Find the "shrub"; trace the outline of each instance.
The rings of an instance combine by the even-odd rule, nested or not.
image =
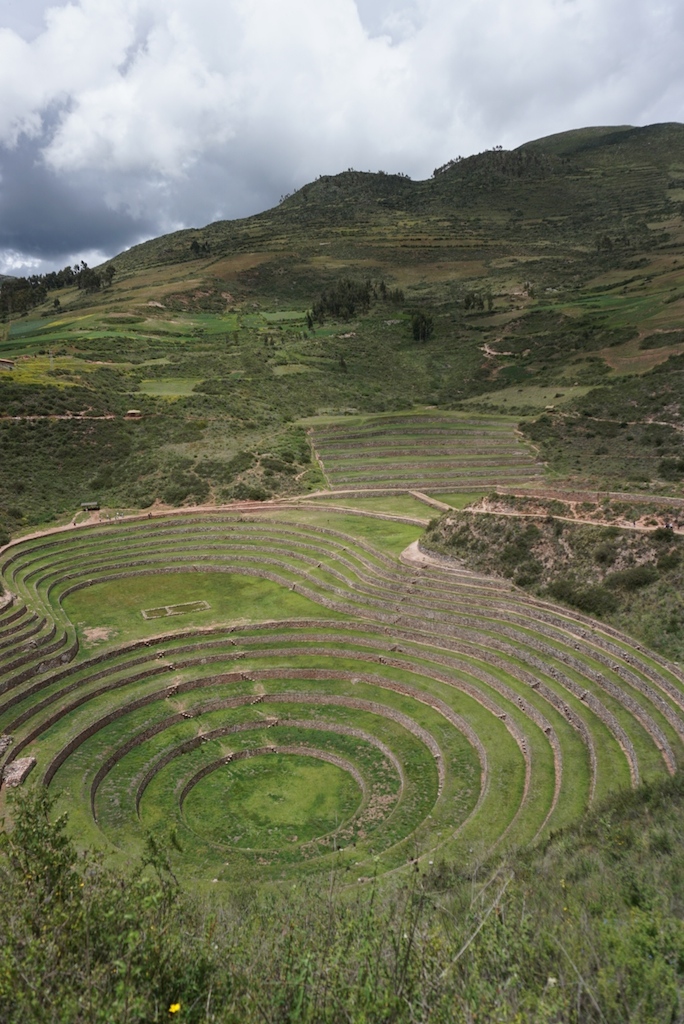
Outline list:
[[[684,475],[684,459],[674,458],[664,458],[660,460],[658,471],[661,478],[668,481],[676,481],[681,480]]]
[[[567,603],[572,603],[576,590],[574,582],[564,577],[559,577],[551,582],[548,587],[548,591],[550,595],[558,599]]]
[[[655,566],[651,565],[641,565],[610,574],[605,579],[605,585],[611,589],[618,588],[629,591],[633,591],[646,586],[654,582],[658,579],[658,572]]]
[[[675,550],[662,555],[658,560],[657,565],[657,570],[666,571],[676,568],[680,564],[681,558],[680,553]]]
[[[225,989],[223,979],[212,968],[213,950],[195,910],[180,892],[160,841],[149,837],[145,859],[126,877],[107,870],[92,853],[79,856],[66,831],[66,816],[49,821],[55,800],[40,786],[13,800],[14,829],[0,832],[0,876],[4,896],[0,904],[0,997],[3,1024],[26,1024],[49,1020],[57,1024],[116,1020],[139,1024],[167,1018],[167,1009],[183,992],[183,1019],[199,1023],[205,1019],[206,990],[212,983],[217,1001]]]
[[[235,475],[245,471],[253,467],[256,461],[255,455],[246,451],[240,451],[225,464],[225,470],[228,475]]]
[[[613,595],[600,585],[597,585],[576,591],[574,603],[578,608],[585,612],[599,616],[616,611],[618,607],[618,602]]]
[[[514,582],[520,586],[528,586],[538,581],[543,571],[543,567],[540,562],[534,559],[529,559],[519,566],[514,578]]]
[[[236,500],[265,501],[271,496],[271,492],[260,486],[255,484],[239,483],[232,488],[229,495]]]
[[[504,566],[509,568],[515,566],[529,558],[532,546],[539,537],[540,533],[539,529],[533,524],[529,524],[521,533],[516,536],[511,532],[508,536],[511,538],[502,550],[501,555],[501,561]]]
[[[617,555],[617,551],[614,545],[613,545],[608,542],[603,542],[594,550],[594,559],[599,564],[609,566],[615,562]]]
[[[580,609],[588,613],[600,616],[615,611],[618,606],[618,602],[614,595],[600,585],[581,588],[571,579],[560,577],[553,581],[548,588],[548,593],[555,598]]]
[[[289,464],[281,459],[270,456],[263,456],[260,461],[263,468],[270,471],[292,474],[296,473],[296,468],[291,464]]]
[[[197,501],[201,501],[209,495],[209,484],[193,471],[185,472],[181,466],[177,466],[171,472],[166,486],[162,492],[162,500],[168,504],[179,505],[192,496]]]

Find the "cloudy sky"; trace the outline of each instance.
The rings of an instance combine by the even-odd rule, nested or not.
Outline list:
[[[316,176],[348,169],[400,171],[424,178],[446,160],[500,144],[508,148],[547,134],[590,124],[643,124],[684,119],[684,4],[677,0],[370,0],[0,0],[0,272],[43,270],[84,258],[92,265],[138,241],[180,227],[257,213]]]

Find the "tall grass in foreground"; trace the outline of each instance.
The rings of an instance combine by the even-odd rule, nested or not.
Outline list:
[[[3,1024],[184,1021],[203,1022],[474,1022],[478,1021],[667,1022],[683,1020],[684,781],[679,777],[615,796],[575,828],[552,838],[544,847],[464,873],[452,866],[417,867],[394,880],[345,889],[335,872],[319,886],[235,890],[225,897],[201,898],[182,891],[173,874],[167,849],[150,835],[143,861],[126,875],[107,869],[93,853],[78,854],[67,834],[65,819],[49,822],[50,798],[42,789],[33,789],[13,802],[14,825],[0,833],[0,1018]]]

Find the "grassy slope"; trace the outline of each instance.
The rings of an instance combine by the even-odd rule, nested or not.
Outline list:
[[[301,439],[287,424],[303,416],[409,408],[414,403],[453,405],[468,399],[513,415],[534,415],[561,399],[550,436],[539,441],[556,474],[583,473],[594,483],[639,473],[654,485],[672,489],[657,473],[650,442],[639,443],[642,457],[636,469],[619,458],[606,467],[582,449],[569,461],[551,455],[579,410],[575,397],[605,383],[620,397],[625,373],[645,371],[683,346],[676,336],[684,306],[680,170],[684,165],[684,127],[667,124],[644,129],[581,131],[539,141],[514,153],[490,152],[458,162],[424,183],[397,176],[348,172],[311,183],[274,209],[256,217],[173,233],[117,256],[114,286],[98,295],[61,291],[61,313],[54,313],[52,293],[44,307],[4,327],[0,352],[18,361],[15,372],[0,375],[0,414],[23,417],[83,412],[112,419],[1,422],[6,468],[0,483],[1,530],[10,535],[53,516],[66,515],[91,495],[116,507],[141,507],[156,499],[175,504],[305,490],[322,482]],[[347,322],[308,328],[303,315],[324,288],[344,274],[404,289],[404,302],[377,301]],[[415,343],[410,332],[410,311],[418,306],[430,312],[436,329],[429,342]],[[290,468],[264,466],[257,457],[291,454]],[[485,309],[463,308],[469,292],[483,295]],[[142,422],[124,422],[121,415],[130,407],[143,410]],[[658,333],[664,339],[662,348],[637,347]],[[231,461],[246,450],[253,458],[246,469]],[[195,239],[210,251],[196,259],[190,247]],[[92,446],[88,462],[78,458],[84,444]]]
[[[4,867],[0,927],[4,942],[0,992],[7,1024],[22,1024],[47,1019],[63,1022],[128,1018],[135,1022],[167,1020],[169,1007],[190,1022],[300,1021],[304,1024],[349,1020],[411,1022],[566,1021],[570,1024],[675,1021],[681,1016],[683,958],[682,903],[684,804],[681,776],[660,785],[617,795],[577,826],[554,837],[542,848],[511,859],[494,872],[485,865],[473,874],[436,866],[380,890],[373,884],[349,894],[333,872],[324,897],[304,885],[281,892],[239,892],[217,913],[215,894],[203,901],[178,893],[159,842],[149,844],[147,875],[109,873],[89,857],[85,886],[59,824],[46,827],[42,805],[29,804],[21,819],[22,852]],[[126,964],[129,970],[111,971],[111,963]]]

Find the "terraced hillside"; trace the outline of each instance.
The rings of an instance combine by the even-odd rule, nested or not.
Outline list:
[[[543,469],[533,458],[530,450],[516,438],[514,422],[501,418],[468,417],[434,412],[426,414],[373,417],[313,427],[311,437],[315,452],[329,484],[335,490],[364,489],[418,489],[436,492],[475,491],[494,487],[498,484],[520,485],[538,478]]]
[[[412,546],[402,560],[339,528],[342,519],[301,513],[241,516],[217,513],[139,519],[59,533],[11,545],[3,554],[2,573],[11,594],[0,613],[0,734],[4,773],[23,773],[36,758],[33,775],[57,792],[80,841],[95,843],[121,861],[140,851],[145,828],[175,827],[182,852],[173,855],[183,872],[202,881],[279,877],[320,872],[336,860],[353,880],[404,866],[417,858],[467,861],[511,844],[526,843],[577,818],[583,809],[611,790],[675,770],[684,752],[684,675],[678,668],[590,619],[524,596],[505,583],[430,562]]]

